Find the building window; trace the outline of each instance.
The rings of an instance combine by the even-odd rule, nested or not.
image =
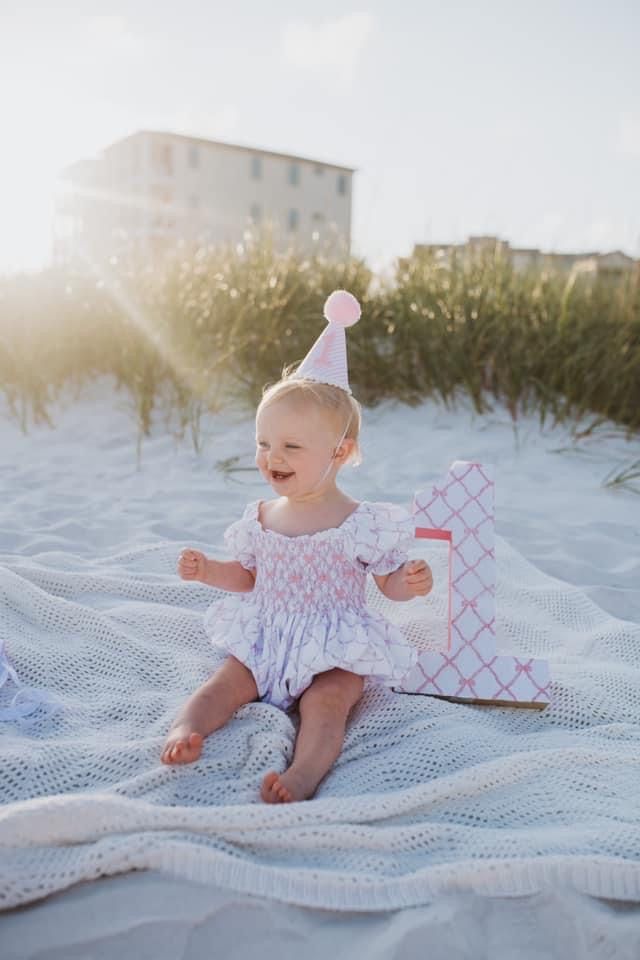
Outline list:
[[[196,169],[199,165],[199,156],[198,147],[195,145],[190,145],[189,150],[189,167]]]
[[[312,215],[312,219],[315,224],[320,224],[324,222],[325,218],[324,214],[320,212],[316,212]]]
[[[299,212],[295,209],[290,209],[289,213],[288,222],[290,231],[296,231],[298,227],[299,223]]]
[[[314,168],[314,171],[315,175],[319,176],[324,174],[324,168],[321,164],[316,164]]]
[[[252,155],[251,160],[251,175],[252,179],[262,179],[262,157],[257,155]]]
[[[347,177],[343,174],[339,174],[337,180],[337,190],[338,194],[342,195],[346,195],[347,191]]]
[[[290,163],[289,168],[288,181],[290,185],[298,185],[300,178],[299,165],[296,163]]]
[[[255,203],[251,205],[250,214],[251,221],[255,224],[259,223],[261,219],[261,208],[259,204]]]
[[[169,176],[173,174],[173,156],[171,144],[155,142],[153,146],[153,159],[155,169],[160,173]]]

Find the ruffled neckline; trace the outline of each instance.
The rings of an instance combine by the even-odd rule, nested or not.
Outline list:
[[[273,536],[284,540],[293,541],[315,539],[325,539],[342,532],[352,519],[360,512],[362,508],[368,505],[367,501],[360,501],[347,517],[337,526],[307,534],[289,535],[263,527],[259,517],[260,506],[265,501],[259,500],[251,504],[252,512],[252,520],[259,532],[267,536]]]

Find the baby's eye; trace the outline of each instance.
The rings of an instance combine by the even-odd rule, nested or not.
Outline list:
[[[291,449],[300,449],[300,447],[298,445],[294,444],[285,444],[286,448]]]
[[[268,444],[264,441],[257,441],[257,446],[260,448],[264,449],[268,448]]]

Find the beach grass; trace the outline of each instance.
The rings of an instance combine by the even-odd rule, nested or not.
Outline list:
[[[130,398],[141,437],[149,432],[154,411],[163,410],[175,428],[200,448],[202,415],[236,402],[252,408],[266,383],[277,380],[285,366],[300,361],[323,328],[322,310],[327,294],[338,287],[352,291],[362,304],[363,320],[348,333],[350,380],[355,394],[367,406],[392,398],[412,405],[432,397],[452,406],[461,395],[469,395],[477,412],[487,412],[497,400],[506,406],[515,422],[521,412],[535,412],[542,421],[585,423],[615,422],[631,435],[640,429],[640,273],[614,278],[575,270],[569,273],[550,270],[517,272],[499,251],[446,258],[430,252],[398,261],[392,275],[376,276],[362,259],[277,253],[269,236],[248,236],[242,245],[172,251],[153,265],[132,260],[54,267],[35,274],[0,277],[0,385],[11,413],[26,431],[31,423],[51,422],[53,403],[63,391],[79,389],[105,374]]]

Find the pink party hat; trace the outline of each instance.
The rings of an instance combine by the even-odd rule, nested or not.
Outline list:
[[[336,290],[330,294],[325,303],[323,312],[328,324],[292,376],[298,379],[307,379],[336,386],[351,394],[348,378],[347,357],[345,328],[356,323],[361,316],[361,308],[356,298],[345,290]]]

